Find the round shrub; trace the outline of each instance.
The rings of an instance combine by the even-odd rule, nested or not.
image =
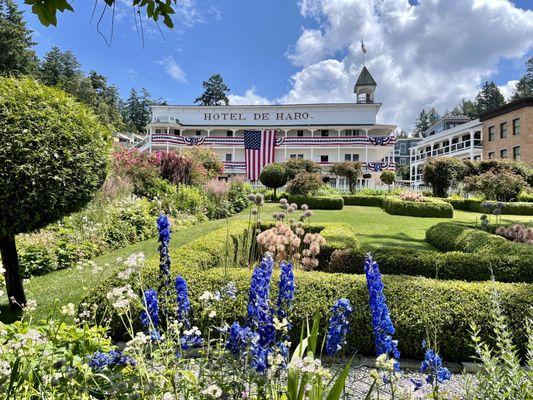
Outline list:
[[[391,185],[395,182],[396,176],[394,172],[386,170],[387,171],[383,171],[380,175],[380,180],[384,183],[390,188]]]
[[[419,217],[448,218],[453,218],[453,208],[450,204],[443,201],[434,199],[423,201],[405,201],[393,196],[389,196],[384,198],[382,206],[384,211],[393,215],[399,215]]]
[[[483,195],[487,200],[507,201],[516,200],[520,192],[525,188],[526,184],[525,180],[520,176],[506,170],[497,172],[492,170],[477,176],[471,176],[464,179],[465,191]]]
[[[0,184],[0,248],[4,265],[7,271],[7,286],[8,296],[14,296],[18,303],[25,304],[25,299],[21,282],[14,238],[15,234],[36,230],[68,214],[79,210],[90,201],[94,194],[102,185],[106,176],[110,133],[99,122],[89,108],[75,101],[65,93],[57,89],[44,86],[31,79],[0,78]]]
[[[423,179],[426,184],[431,185],[433,192],[433,196],[440,197],[446,197],[447,195],[448,189],[460,179],[464,173],[465,168],[460,160],[452,157],[435,157],[428,160],[424,166],[423,173]]]
[[[318,173],[301,172],[296,175],[289,183],[287,187],[287,192],[291,195],[301,195],[306,196],[306,195],[315,193],[323,184],[321,177]]]
[[[281,187],[285,185],[287,181],[287,174],[284,166],[278,163],[273,163],[264,167],[259,177],[260,182],[266,187],[274,190],[274,199],[276,196],[276,190]]]

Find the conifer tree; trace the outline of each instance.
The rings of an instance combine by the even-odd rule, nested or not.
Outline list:
[[[524,74],[516,85],[514,90],[514,94],[511,100],[517,100],[521,98],[529,97],[533,97],[533,56],[526,62],[526,73]]]
[[[223,104],[228,105],[229,101],[227,94],[230,90],[223,80],[222,76],[219,74],[213,74],[208,80],[203,82],[204,92],[200,97],[196,98],[195,103],[199,103],[205,106],[218,106]]]

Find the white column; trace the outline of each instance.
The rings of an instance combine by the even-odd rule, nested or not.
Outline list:
[[[211,129],[207,129],[207,137],[211,136],[210,135],[210,133]]]
[[[474,158],[474,136],[475,134],[473,130],[471,130],[469,131],[470,137],[470,160],[473,160]]]
[[[170,132],[170,128],[168,125],[166,130],[167,130],[166,134],[167,132],[167,136]]]
[[[235,161],[235,146],[233,146],[232,149],[232,161]]]

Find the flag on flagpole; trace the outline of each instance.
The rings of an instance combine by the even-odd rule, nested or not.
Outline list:
[[[265,165],[274,162],[275,138],[276,130],[255,130],[253,131],[244,131],[245,162],[246,168],[246,178],[249,180],[254,181],[258,180],[261,172]]]
[[[361,41],[361,49],[364,54],[368,53],[367,52],[367,50],[365,46],[363,41]]]

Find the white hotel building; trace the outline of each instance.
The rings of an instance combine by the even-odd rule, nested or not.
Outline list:
[[[424,185],[422,178],[422,173],[425,162],[432,157],[454,157],[463,160],[474,160],[478,161],[482,159],[483,148],[482,141],[482,124],[478,119],[470,121],[468,117],[446,116],[438,121],[426,131],[422,133],[423,139],[410,149],[410,171],[411,183],[415,188]]]
[[[224,163],[224,172],[226,177],[245,176],[244,130],[276,129],[275,162],[282,162],[291,158],[300,158],[312,160],[321,167],[323,175],[329,176],[329,185],[341,189],[346,189],[347,185],[344,179],[328,174],[328,166],[340,161],[360,161],[363,166],[363,172],[372,174],[371,181],[379,182],[379,175],[383,169],[394,170],[395,125],[376,124],[376,116],[382,104],[373,102],[376,83],[364,66],[354,87],[355,99],[354,103],[323,103],[317,104],[206,106],[174,105],[152,106],[152,121],[148,126],[148,135],[137,147],[144,151],[169,151],[191,146],[203,146],[212,148]]]

